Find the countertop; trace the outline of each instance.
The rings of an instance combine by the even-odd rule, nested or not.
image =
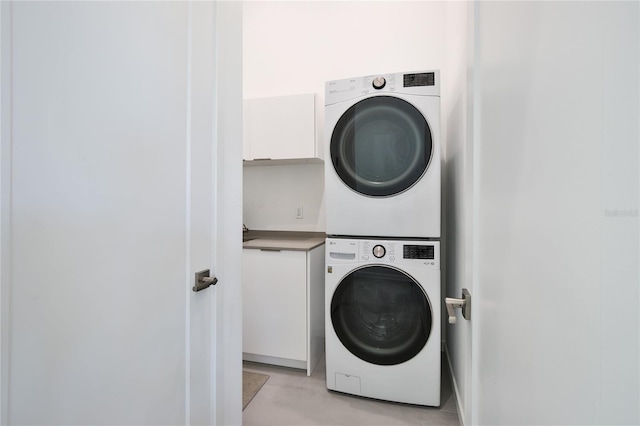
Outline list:
[[[308,251],[313,249],[325,243],[326,234],[321,232],[306,232],[284,231],[267,231],[251,230],[243,233],[243,249],[279,250]]]

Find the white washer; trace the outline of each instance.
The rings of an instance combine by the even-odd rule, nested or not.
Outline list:
[[[326,234],[331,235],[362,236],[366,237],[379,236],[440,238],[441,194],[440,112],[440,71],[421,71],[419,72],[386,74],[325,82],[325,168]]]
[[[389,401],[430,406],[440,406],[441,338],[440,333],[440,246],[438,241],[417,240],[365,240],[341,238],[327,238],[326,252],[325,295],[326,370],[327,388],[335,391]]]

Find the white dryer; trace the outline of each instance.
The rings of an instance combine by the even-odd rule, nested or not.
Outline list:
[[[440,112],[440,87],[439,70],[406,73],[395,73],[325,82],[325,171],[326,233],[330,235],[361,236],[367,237],[376,236],[440,238],[441,195]]]
[[[326,376],[328,389],[349,394],[396,402],[432,406],[440,406],[441,341],[440,336],[440,247],[438,241],[420,240],[363,240],[343,238],[328,238],[326,242],[325,313]]]

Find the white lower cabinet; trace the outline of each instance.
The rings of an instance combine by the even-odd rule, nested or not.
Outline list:
[[[306,369],[309,376],[324,352],[324,244],[309,251],[243,249],[242,283],[243,287],[243,360]]]

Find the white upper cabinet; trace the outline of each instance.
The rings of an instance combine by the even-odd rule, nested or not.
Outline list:
[[[292,163],[318,160],[322,160],[322,124],[320,117],[324,107],[316,94],[306,94],[249,99],[244,100],[244,128],[243,157],[245,165],[258,164],[263,164],[267,161],[285,163]]]

